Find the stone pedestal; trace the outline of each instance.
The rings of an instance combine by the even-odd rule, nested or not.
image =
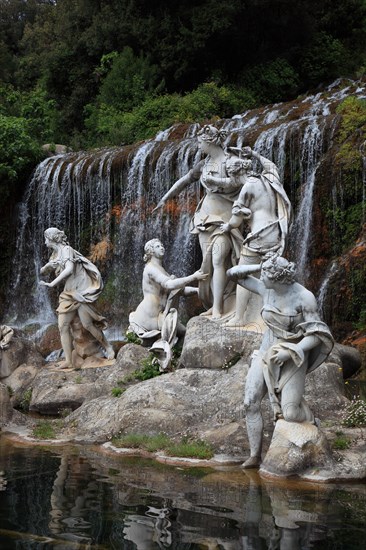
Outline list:
[[[73,347],[72,358],[73,366],[77,368],[81,368],[87,358],[93,357],[102,359],[104,356],[100,344],[88,331],[84,329],[77,315],[77,317],[72,321],[71,327],[73,339]]]
[[[262,338],[262,333],[249,330],[240,327],[228,327],[224,323],[213,321],[203,316],[193,318],[188,322],[187,327],[182,354],[180,360],[180,365],[189,368],[220,369],[230,365],[230,361],[238,358],[239,354],[243,357],[246,362],[250,363],[250,358],[253,351],[259,348]]]
[[[316,467],[323,467],[331,461],[331,452],[327,441],[325,437],[318,427],[307,422],[301,423],[291,423],[284,420],[278,420],[276,424],[271,443],[260,469],[260,473],[286,477],[289,476],[301,475],[308,469]]]

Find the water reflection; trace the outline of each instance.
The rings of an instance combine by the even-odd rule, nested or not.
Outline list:
[[[358,549],[366,534],[364,519],[366,508],[365,486],[355,485],[347,487],[261,481],[255,472],[234,468],[223,471],[204,469],[186,469],[164,466],[142,459],[123,459],[101,454],[92,448],[74,447],[59,449],[43,449],[10,444],[0,439],[0,467],[2,486],[0,493],[0,549],[5,549],[134,549],[143,550],[168,549],[251,550]]]

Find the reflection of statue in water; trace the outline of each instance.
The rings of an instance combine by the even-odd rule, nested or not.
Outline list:
[[[154,548],[155,544],[159,548],[169,548],[172,544],[171,524],[169,517],[171,512],[169,508],[165,506],[160,508],[148,506],[148,510],[145,512],[145,516],[129,514],[125,517],[123,531],[125,540],[133,542],[138,550],[142,550]]]
[[[106,339],[102,331],[107,326],[104,318],[98,314],[91,304],[97,300],[103,288],[103,284],[100,273],[96,266],[69,245],[64,232],[56,228],[50,228],[45,231],[45,245],[52,250],[49,262],[41,268],[41,275],[50,270],[55,270],[56,277],[50,284],[41,280],[39,284],[53,288],[61,282],[65,283],[64,289],[59,298],[59,305],[57,309],[60,334],[62,346],[65,354],[66,362],[65,366],[72,366],[74,362],[73,353],[73,343],[72,324],[79,320],[85,330],[91,334],[104,349],[108,359],[114,359],[114,352],[112,347]]]
[[[151,348],[152,352],[156,354],[159,359],[161,370],[166,370],[170,364],[172,352],[172,348],[175,344],[179,336],[183,336],[186,328],[179,322],[176,302],[181,294],[186,296],[197,294],[198,288],[186,286],[197,280],[203,280],[207,277],[200,270],[187,277],[177,278],[168,274],[162,266],[162,262],[165,252],[164,245],[157,239],[152,239],[145,244],[145,253],[144,260],[146,264],[143,274],[142,285],[144,298],[135,311],[129,315],[129,330],[133,332],[141,339],[148,344],[157,339]]]
[[[295,265],[281,257],[274,255],[260,266],[237,266],[229,270],[228,276],[239,280],[239,284],[245,288],[262,296],[263,300],[262,317],[267,327],[260,349],[253,357],[246,382],[245,399],[247,429],[251,452],[251,456],[244,464],[245,468],[258,467],[261,461],[262,436],[263,422],[260,408],[263,397],[268,392],[275,419],[282,418],[289,422],[314,422],[314,417],[304,399],[305,375],[320,365],[327,357],[333,346],[333,340],[327,325],[319,320],[315,298],[312,293],[295,281]],[[250,275],[261,270],[260,280]]]
[[[236,265],[239,256],[242,236],[239,230],[235,229],[225,234],[220,231],[221,224],[229,222],[233,203],[237,198],[241,185],[240,181],[232,180],[217,184],[212,182],[212,176],[221,180],[227,177],[227,163],[230,157],[224,150],[223,145],[227,134],[209,125],[202,128],[198,134],[198,141],[199,149],[207,156],[184,176],[178,180],[159,202],[157,208],[162,207],[170,199],[176,196],[191,183],[199,180],[206,193],[197,208],[191,224],[191,232],[198,235],[203,258],[201,270],[210,276],[199,283],[199,294],[204,305],[214,319],[220,318],[224,312],[224,300],[233,288],[228,281],[225,271],[231,266]]]
[[[260,263],[268,252],[275,252],[281,255],[285,248],[287,235],[291,216],[291,205],[280,181],[277,167],[273,162],[254,151],[249,147],[244,147],[239,154],[245,158],[233,157],[227,162],[227,170],[229,177],[223,180],[216,177],[208,177],[209,182],[218,184],[227,185],[234,181],[240,182],[242,187],[238,198],[234,203],[230,220],[221,226],[221,233],[226,233],[240,227],[244,220],[248,223],[249,232],[244,240],[241,251],[239,265],[251,265]],[[251,293],[247,289],[237,286],[235,316],[228,323],[228,325],[242,325]],[[258,323],[261,306],[260,301],[245,318],[245,323]],[[258,160],[262,166],[262,172],[256,175],[252,170],[252,162],[250,157]]]

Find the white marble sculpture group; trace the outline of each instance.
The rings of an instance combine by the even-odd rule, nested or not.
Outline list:
[[[333,342],[329,329],[319,318],[314,295],[295,280],[295,265],[283,257],[291,218],[291,205],[281,183],[276,165],[247,146],[241,149],[225,147],[226,133],[208,124],[198,132],[198,145],[205,158],[174,184],[155,208],[162,208],[168,200],[176,196],[188,185],[199,180],[203,190],[203,197],[197,207],[191,223],[191,232],[198,235],[202,256],[201,268],[192,275],[177,278],[167,273],[162,264],[165,250],[163,245],[156,237],[146,243],[142,281],[143,300],[129,316],[130,328],[157,356],[162,371],[169,367],[173,347],[186,328],[178,320],[178,301],[180,295],[198,294],[209,318],[232,327],[254,325],[264,328],[262,344],[253,357],[246,383],[245,396],[247,427],[251,454],[244,466],[250,468],[260,465],[263,424],[260,409],[262,398],[268,391],[275,421],[280,418],[290,422],[314,422],[314,417],[304,399],[305,376],[325,360],[332,348]],[[53,269],[57,277],[50,283],[40,282],[50,288],[64,282],[64,289],[59,297],[58,322],[67,365],[75,365],[75,324],[79,323],[100,345],[109,359],[115,356],[103,333],[104,321],[92,305],[102,290],[101,276],[96,267],[68,244],[64,233],[55,227],[45,231],[46,244],[52,252],[49,262],[42,268],[41,274]],[[259,173],[253,172],[253,159],[262,167]],[[188,286],[197,281],[198,287]]]

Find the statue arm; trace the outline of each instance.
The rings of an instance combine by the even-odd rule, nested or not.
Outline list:
[[[207,278],[207,274],[205,274],[199,270],[192,274],[186,277],[177,278],[173,279],[167,279],[163,285],[162,285],[165,289],[170,290],[175,290],[186,286],[192,283],[197,280],[203,280]]]
[[[61,272],[52,282],[47,284],[47,286],[51,287],[51,288],[56,286],[65,279],[69,277],[73,272],[74,268],[74,264],[71,260],[67,260],[64,268]]]
[[[261,271],[261,264],[255,265],[241,265],[235,266],[229,269],[227,273],[228,278],[237,281],[239,285],[248,290],[255,293],[263,296],[266,290],[264,284],[258,279],[251,275]]]
[[[175,183],[167,192],[161,199],[158,204],[154,210],[163,207],[168,200],[176,196],[191,183],[198,180],[201,174],[202,170],[203,162],[205,161],[201,161],[186,174],[178,180]]]
[[[61,264],[63,268],[59,274],[52,282],[48,283],[41,281],[40,282],[41,285],[46,286],[52,288],[59,284],[62,281],[69,277],[73,273],[74,269],[74,263],[71,258],[73,258],[73,250],[70,246],[66,246],[62,252],[62,257],[64,261]],[[59,266],[59,262],[49,262],[53,268]],[[45,267],[49,264],[45,264],[47,265],[43,267]]]
[[[154,266],[150,265],[149,268],[148,275],[154,282],[159,284],[163,289],[170,291],[179,289],[184,287],[192,283],[197,280],[201,280],[206,278],[208,274],[204,274],[201,270],[197,271],[193,274],[186,277],[175,278],[174,276],[170,276],[164,273]]]

